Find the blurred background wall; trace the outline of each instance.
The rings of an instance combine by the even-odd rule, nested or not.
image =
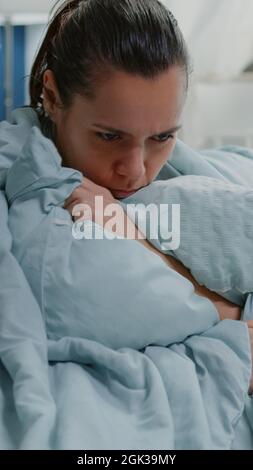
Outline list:
[[[176,17],[188,43],[193,65],[189,94],[183,118],[183,129],[180,137],[192,146],[201,147],[232,143],[253,147],[253,0],[163,0]],[[12,109],[29,103],[28,88],[28,78],[35,53],[43,36],[49,13],[55,2],[54,0],[0,0],[0,120],[8,118]]]

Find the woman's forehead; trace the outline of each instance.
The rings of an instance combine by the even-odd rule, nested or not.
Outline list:
[[[162,132],[178,125],[177,119],[179,119],[183,105],[184,97],[184,85],[181,71],[177,68],[159,76],[154,80],[138,77],[127,74],[112,74],[113,79],[108,81],[98,88],[95,99],[91,100],[81,96],[77,96],[75,104],[77,112],[81,115],[85,115],[89,124],[96,125],[105,129],[112,128],[127,133],[128,129],[131,134],[130,129],[141,122],[145,122],[147,126],[153,128],[156,123],[159,129],[161,126],[163,130],[157,129]]]
[[[125,101],[135,99],[138,103],[142,99],[146,102],[148,97],[151,99],[155,97],[157,99],[167,94],[169,96],[175,94],[175,92],[181,90],[182,86],[185,82],[185,74],[180,67],[174,66],[165,72],[159,74],[153,78],[146,78],[139,75],[134,75],[123,72],[113,72],[110,76],[102,85],[97,87],[95,92],[97,100],[101,99],[105,99],[108,95],[115,100],[121,100]]]

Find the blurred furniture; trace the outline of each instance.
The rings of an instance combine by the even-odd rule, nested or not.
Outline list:
[[[241,145],[253,148],[253,72],[247,72],[242,74],[235,79],[219,81],[215,80],[195,81],[190,88],[189,95],[183,118],[183,129],[180,136],[185,142],[197,148],[212,147],[229,144]]]

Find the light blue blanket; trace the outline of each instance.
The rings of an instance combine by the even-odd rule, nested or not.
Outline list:
[[[196,295],[190,282],[165,265],[161,259],[134,240],[74,240],[71,217],[63,208],[64,201],[79,184],[83,177],[77,170],[61,167],[61,159],[53,143],[42,135],[35,113],[28,108],[13,112],[12,123],[0,123],[0,213],[1,235],[0,260],[0,354],[2,365],[0,371],[0,448],[5,449],[17,448],[62,449],[209,449],[253,448],[253,420],[252,401],[247,394],[251,369],[251,363],[248,332],[245,323],[232,321],[219,322],[216,309],[209,300]],[[248,195],[253,187],[253,152],[239,148],[202,153],[194,152],[179,140],[172,155],[156,179],[163,182],[181,175],[201,175],[244,187]],[[245,318],[252,317],[252,295],[238,296],[238,303],[244,305]],[[250,279],[248,268],[245,279]],[[234,289],[233,279],[229,289]]]

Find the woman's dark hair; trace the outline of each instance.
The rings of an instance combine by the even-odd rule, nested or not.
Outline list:
[[[186,73],[186,87],[188,87],[188,80],[190,63],[187,49],[183,36],[175,19],[171,12],[159,0],[71,0],[64,2],[56,11],[49,24],[47,32],[35,59],[31,72],[29,87],[30,93],[30,106],[37,109],[43,118],[45,114],[43,107],[43,75],[46,69],[52,70],[63,106],[68,107],[71,103],[74,95],[78,93],[91,99],[95,97],[96,85],[107,78],[112,70],[119,70],[146,78],[152,78],[174,65],[180,66]]]

